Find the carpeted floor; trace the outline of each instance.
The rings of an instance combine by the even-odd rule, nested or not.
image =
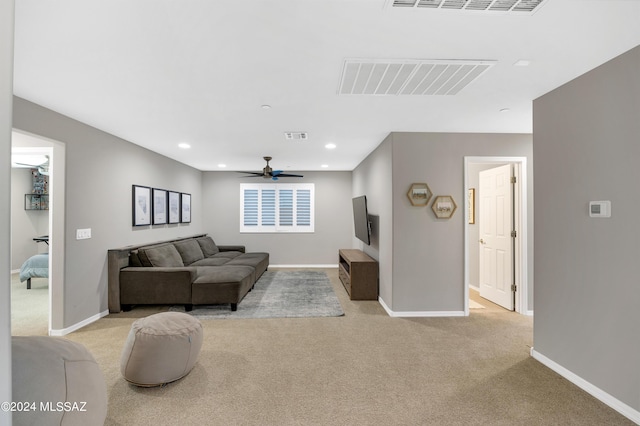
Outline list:
[[[49,311],[49,297],[48,278],[32,278],[32,289],[26,289],[26,282],[20,282],[18,272],[11,275],[11,290],[12,308],[11,313],[12,335],[48,335]]]
[[[256,283],[253,290],[249,292],[238,306],[237,311],[231,311],[229,304],[201,306],[196,306],[189,314],[199,319],[282,318],[343,316],[344,313],[328,278],[324,271],[281,271],[266,271]],[[171,307],[172,311],[184,312],[184,306]]]
[[[119,366],[122,347],[134,319],[167,309],[163,307],[148,307],[108,316],[66,337],[84,344],[93,354],[104,372],[109,396],[108,426],[141,425],[503,425],[630,425],[634,424],[528,356],[532,340],[532,318],[509,312],[471,294],[486,309],[473,309],[467,318],[390,318],[377,301],[350,301],[338,279],[337,269],[326,269],[327,274],[345,313],[342,317],[204,320],[204,344],[194,370],[181,380],[160,388],[139,388],[127,383],[120,375]]]

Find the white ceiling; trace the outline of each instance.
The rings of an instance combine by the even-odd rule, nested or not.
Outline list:
[[[392,8],[387,0],[16,0],[14,94],[201,170],[220,170],[218,163],[227,164],[226,170],[262,170],[264,155],[271,155],[273,169],[298,170],[351,170],[392,131],[439,132],[532,132],[532,100],[640,44],[640,0],[547,0],[533,13],[474,12],[410,8]],[[454,96],[339,95],[339,86],[346,59],[362,59],[372,62],[415,60],[493,61],[493,66]],[[284,132],[308,131],[308,140],[285,140]],[[527,67],[514,66],[517,60],[531,61]],[[182,141],[192,145],[187,151],[177,147]],[[325,144],[336,143],[336,149],[326,150]]]

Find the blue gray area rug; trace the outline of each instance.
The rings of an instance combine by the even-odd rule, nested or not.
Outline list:
[[[266,271],[256,283],[254,287],[238,305],[238,309],[234,312],[230,310],[229,304],[196,306],[189,314],[200,319],[274,318],[327,317],[343,316],[344,313],[325,271],[280,271]],[[170,310],[184,312],[184,306],[175,306]]]

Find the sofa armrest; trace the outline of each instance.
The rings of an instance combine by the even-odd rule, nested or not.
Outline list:
[[[222,252],[227,251],[236,251],[240,252],[245,253],[245,246],[243,245],[217,245],[218,249]]]
[[[190,304],[192,282],[197,278],[197,269],[193,267],[127,267],[120,270],[120,303],[124,305],[147,304]]]

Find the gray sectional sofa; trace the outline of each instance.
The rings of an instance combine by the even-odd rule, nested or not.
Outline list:
[[[218,246],[210,236],[205,234],[139,246],[133,246],[109,250],[109,312],[131,309],[132,305],[155,304],[184,304],[187,311],[191,310],[194,305],[222,304],[229,303],[233,311],[269,266],[269,253],[245,253],[245,246]]]

